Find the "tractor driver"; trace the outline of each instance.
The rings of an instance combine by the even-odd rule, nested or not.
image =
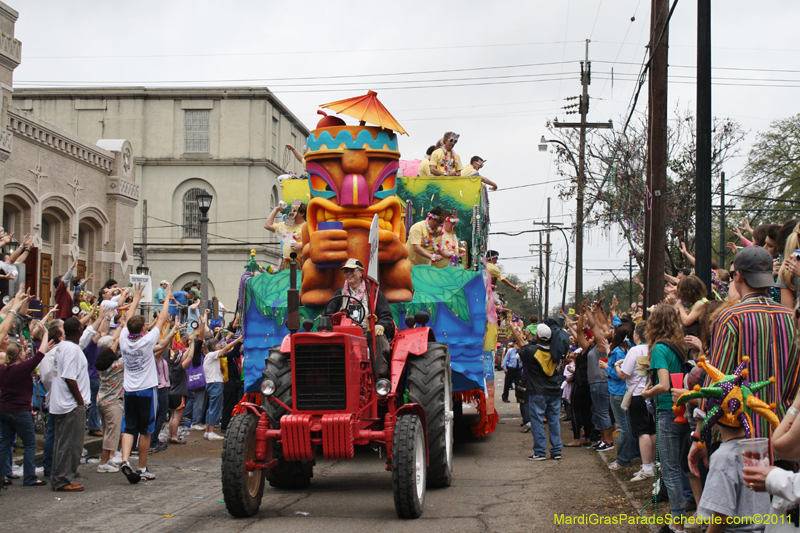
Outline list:
[[[363,318],[361,325],[365,333],[370,349],[376,354],[376,366],[380,377],[388,377],[390,351],[389,342],[393,337],[395,331],[393,317],[387,300],[382,292],[378,292],[375,312],[376,318],[375,332],[377,349],[372,350],[372,339],[368,332],[368,318],[370,314],[369,300],[364,279],[364,265],[358,260],[350,257],[342,268],[345,279],[345,284],[336,291],[334,298],[340,295],[350,296],[350,298],[341,298],[339,311],[347,309],[353,319],[357,319],[359,302],[364,311]]]

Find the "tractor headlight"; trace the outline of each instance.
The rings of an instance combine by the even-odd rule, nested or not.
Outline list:
[[[382,378],[377,381],[376,386],[376,391],[379,396],[384,397],[390,393],[391,389],[391,384],[388,379]]]
[[[264,396],[272,396],[276,390],[276,386],[273,380],[267,379],[263,379],[261,385],[261,391]]]

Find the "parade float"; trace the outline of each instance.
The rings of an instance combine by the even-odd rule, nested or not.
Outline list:
[[[223,453],[223,490],[228,511],[239,518],[257,513],[266,479],[277,488],[303,488],[308,486],[317,454],[329,459],[352,459],[354,445],[369,445],[386,456],[387,470],[391,470],[398,516],[412,518],[420,516],[426,486],[448,486],[451,480],[453,424],[464,402],[475,405],[477,414],[471,428],[475,435],[486,436],[495,429],[498,417],[494,407],[493,353],[497,334],[491,279],[487,276],[482,258],[488,229],[488,204],[480,178],[402,178],[397,133],[405,133],[371,91],[365,96],[322,106],[358,119],[359,125],[347,125],[341,118],[324,115],[308,138],[305,159],[307,176],[282,180],[283,201],[288,205],[307,202],[302,257],[283,272],[257,265],[252,257],[241,279],[238,307],[242,316],[245,357],[243,367],[246,396],[235,410],[231,428],[226,434]],[[378,287],[390,303],[396,331],[390,347],[389,375],[378,375],[376,355],[365,347],[375,345],[374,323],[365,332],[337,307],[335,291],[345,283],[341,267],[351,257],[367,265],[368,293],[375,298]],[[407,258],[406,231],[435,205],[441,205],[466,222],[455,230],[468,249],[463,265],[438,268],[426,265],[412,266]],[[410,437],[420,423],[425,434],[424,445]]]

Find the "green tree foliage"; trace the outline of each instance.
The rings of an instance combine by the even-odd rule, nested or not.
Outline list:
[[[522,289],[519,294],[502,282],[498,284],[497,291],[502,294],[507,306],[522,317],[527,325],[528,319],[531,315],[536,313],[537,303],[530,298],[531,291],[527,290],[528,286],[533,284],[533,281],[523,281],[516,275],[507,273],[506,278],[513,284]]]
[[[793,213],[766,213],[759,210],[764,207],[775,208],[785,208],[789,202],[773,202],[773,200],[786,200],[793,202],[800,202],[800,114],[788,118],[773,121],[767,131],[758,133],[754,144],[749,152],[747,164],[742,174],[746,192],[743,195],[752,197],[742,199],[743,208],[751,210],[751,222],[754,228],[757,223],[779,222],[791,218]]]
[[[616,227],[634,252],[640,268],[643,267],[644,224],[645,212],[652,200],[653,191],[647,190],[644,178],[647,171],[647,124],[645,118],[631,122],[624,135],[611,130],[594,130],[587,135],[586,182],[585,198],[587,226]],[[696,120],[692,112],[675,110],[668,132],[668,162],[667,189],[660,194],[666,195],[667,272],[674,274],[685,264],[679,250],[680,242],[685,241],[689,249],[693,249],[695,220],[696,188]],[[713,193],[719,193],[719,175],[726,162],[739,153],[738,146],[745,134],[738,123],[730,119],[714,119],[712,133],[712,161]],[[571,179],[561,190],[561,199],[573,199],[577,191],[576,170],[565,148],[556,145],[559,173]],[[552,134],[569,146],[572,153],[577,157],[579,142],[578,131],[571,129],[557,129],[548,124]]]

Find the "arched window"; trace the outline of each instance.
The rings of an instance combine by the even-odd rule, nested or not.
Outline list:
[[[268,213],[272,211],[276,207],[278,206],[279,200],[279,195],[277,186],[273,186],[270,195],[270,202],[269,206]]]
[[[197,196],[204,190],[200,188],[191,188],[183,195],[183,223],[182,238],[200,238],[200,225],[199,227],[200,211],[197,202]]]

